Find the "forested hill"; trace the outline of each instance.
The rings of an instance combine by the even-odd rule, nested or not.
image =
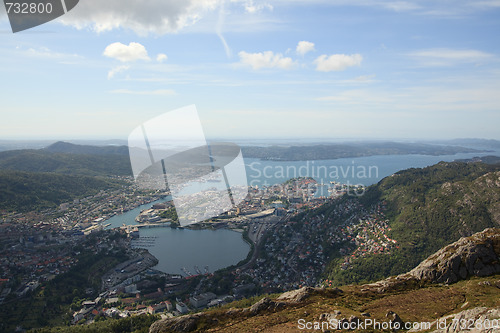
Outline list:
[[[43,149],[46,151],[57,153],[65,153],[85,155],[122,155],[128,157],[129,153],[128,147],[124,145],[112,145],[102,146],[80,145],[70,143],[61,141],[59,141]]]
[[[116,188],[123,183],[119,181],[95,177],[64,175],[52,173],[38,173],[4,170],[0,170],[0,210],[11,210],[21,212],[52,207],[62,203],[71,201],[76,198],[84,197],[98,193],[101,190]]]
[[[428,247],[431,253],[462,236],[468,236],[487,227],[500,226],[500,165],[488,165],[480,163],[450,163],[442,162],[436,165],[421,169],[410,169],[402,171],[384,179],[370,190],[365,200],[386,200],[388,208],[387,213],[392,221],[392,234],[409,244],[414,244],[415,248]]]
[[[243,156],[249,158],[258,158],[264,160],[289,161],[320,160],[381,155],[406,155],[410,154],[431,155],[451,155],[461,153],[482,152],[479,150],[460,146],[450,145],[442,145],[418,143],[384,142],[348,142],[346,143],[324,144],[296,146],[271,146],[267,147],[249,146],[242,147]]]
[[[76,198],[92,195],[102,190],[120,186],[121,182],[116,180],[116,176],[132,176],[127,146],[113,146],[99,147],[75,145],[63,142],[59,142],[43,149],[33,149],[15,150],[0,152],[0,209],[5,209],[11,211],[27,211],[44,208],[54,207],[61,203],[71,201]]]
[[[366,211],[375,204],[384,203],[384,213],[389,222],[390,231],[386,232],[389,238],[397,240],[399,248],[393,250],[391,254],[382,254],[368,255],[355,261],[349,269],[341,270],[340,265],[343,259],[338,256],[332,260],[326,274],[338,283],[348,283],[378,279],[410,270],[426,257],[440,248],[465,236],[481,231],[486,228],[500,226],[500,165],[489,165],[481,163],[442,163],[422,169],[410,169],[399,172],[382,180],[368,189],[365,195],[359,198],[350,197],[345,200],[359,201]],[[323,214],[327,210],[323,208],[319,213]],[[311,218],[311,212],[303,218]],[[331,206],[337,205],[334,201]]]
[[[128,154],[99,153],[91,154],[86,153],[54,152],[49,149],[41,149],[39,150],[16,150],[0,152],[0,170],[13,170],[31,172],[50,172],[72,175],[103,176],[131,176],[132,173]]]

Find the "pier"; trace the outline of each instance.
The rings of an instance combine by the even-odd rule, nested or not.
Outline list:
[[[134,225],[134,227],[141,228],[149,228],[162,227],[166,227],[170,226],[170,223],[166,222],[164,223],[148,223],[144,224]]]

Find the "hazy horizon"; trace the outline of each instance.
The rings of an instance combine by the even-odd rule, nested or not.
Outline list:
[[[460,138],[440,139],[418,138],[326,138],[316,138],[312,137],[296,138],[285,137],[279,138],[236,138],[207,138],[209,142],[232,142],[244,145],[245,144],[257,145],[258,144],[312,144],[320,144],[365,143],[377,143],[392,142],[409,143],[460,144],[460,141],[469,141],[469,144],[473,144],[475,140],[482,143],[486,143],[492,141],[496,143],[500,143],[499,139],[477,138]],[[26,138],[0,139],[0,145],[5,144],[10,144],[33,143],[49,145],[58,142],[66,142],[75,144],[90,145],[127,145],[127,138],[102,138],[90,137],[88,138]]]

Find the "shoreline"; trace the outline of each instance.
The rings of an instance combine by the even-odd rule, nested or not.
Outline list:
[[[255,249],[255,245],[248,236],[248,230],[239,229],[237,230],[226,226],[222,228],[213,229],[209,226],[205,226],[201,228],[191,228],[188,226],[183,228],[180,230],[201,231],[210,231],[214,232],[222,230],[227,231],[233,232],[241,235],[241,239],[248,247],[245,254],[243,258],[233,264],[228,264],[225,266],[214,270],[209,274],[213,274],[216,272],[225,270],[229,269],[234,270],[246,264],[250,260],[254,257]],[[152,253],[151,252],[151,248],[156,246],[153,244],[142,247],[138,245],[132,248],[133,240],[132,238],[128,243],[129,249],[133,251],[142,250],[146,250],[153,257],[159,261],[156,264],[150,268],[162,273],[162,274],[175,275],[180,275],[184,278],[187,278],[184,274],[175,272],[175,268],[173,271],[164,270],[157,267],[163,261]],[[166,225],[164,226],[158,226],[161,228],[167,228],[170,226]],[[150,229],[146,227],[147,228],[139,228],[139,233],[141,233],[141,229]],[[189,264],[186,264],[179,267],[189,266]],[[171,227],[171,229],[180,229],[178,228]],[[143,236],[148,237],[148,234]]]

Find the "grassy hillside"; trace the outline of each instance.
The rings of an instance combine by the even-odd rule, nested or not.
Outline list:
[[[97,193],[101,190],[107,189],[119,186],[121,182],[96,177],[82,176],[63,175],[52,173],[38,173],[18,171],[0,170],[0,209],[19,211],[28,211],[40,208],[52,207],[65,202],[71,201],[76,198],[83,197]]]
[[[392,230],[387,233],[389,237],[398,241],[399,248],[394,250],[391,255],[381,254],[370,255],[355,261],[350,269],[344,270],[340,268],[341,258],[333,259],[325,274],[337,284],[374,280],[408,271],[433,252],[463,236],[468,236],[485,228],[500,226],[500,166],[488,165],[480,163],[442,163],[422,169],[410,169],[399,172],[370,187],[364,197],[349,199],[360,202],[365,209],[379,202],[385,203],[384,211]]]
[[[392,318],[390,313],[396,313],[401,320],[412,328],[413,323],[424,323],[422,327],[446,316],[479,307],[494,308],[500,306],[498,291],[500,284],[499,275],[486,278],[475,278],[457,283],[450,286],[429,286],[418,289],[411,289],[395,292],[376,293],[364,290],[363,286],[346,286],[336,289],[315,290],[306,298],[299,302],[284,302],[271,295],[271,306],[257,310],[256,303],[252,308],[240,309],[239,305],[242,301],[236,302],[221,308],[211,309],[198,316],[186,316],[183,323],[179,318],[179,328],[190,328],[176,331],[178,332],[272,332],[277,333],[300,332],[394,332],[394,330],[384,328],[381,323],[387,324]],[[332,318],[339,321],[352,322],[361,321],[364,325],[355,330],[339,329],[333,326],[335,321],[331,322]],[[151,327],[150,332],[176,332],[169,328],[174,326],[159,322]],[[450,326],[452,319],[448,319],[448,326]],[[434,323],[431,332],[436,328]],[[397,332],[405,332],[408,330],[401,330]],[[314,324],[320,325],[315,329]],[[377,327],[374,322],[379,323]]]
[[[37,333],[102,333],[100,332],[125,333],[129,332],[138,333],[147,333],[151,324],[159,319],[160,315],[156,315],[142,314],[144,315],[139,315],[128,318],[114,319],[106,319],[102,321],[97,321],[91,324],[87,325],[68,326],[50,327],[30,330],[30,332]]]

